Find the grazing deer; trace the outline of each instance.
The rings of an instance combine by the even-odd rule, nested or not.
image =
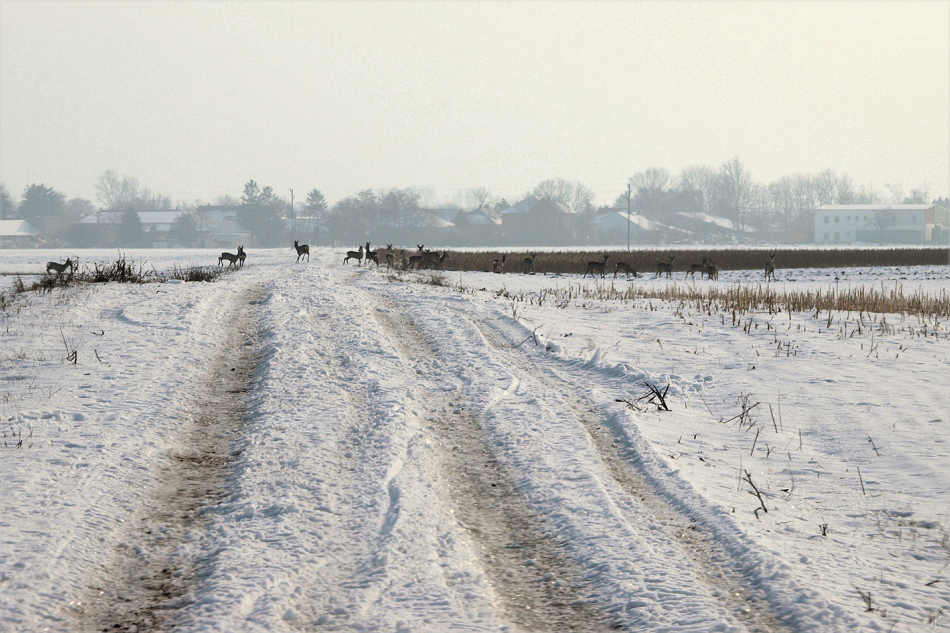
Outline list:
[[[499,274],[504,271],[504,267],[506,260],[506,254],[503,254],[501,258],[493,259],[492,265],[493,273]]]
[[[615,269],[614,278],[616,278],[618,272],[623,271],[628,277],[632,274],[635,278],[639,276],[635,269],[627,263],[623,262],[618,262]]]
[[[533,269],[537,255],[537,253],[534,253],[529,257],[524,258],[523,263],[525,271],[525,274],[531,274],[533,271]]]
[[[695,279],[695,273],[700,272],[702,279],[703,273],[707,273],[707,258],[703,258],[702,263],[698,264],[691,264],[684,278],[691,276]]]
[[[355,259],[358,261],[358,265],[361,265],[364,255],[363,251],[363,247],[364,246],[360,245],[358,251],[347,251],[346,257],[345,257],[343,262],[345,266],[349,259]]]
[[[48,262],[46,266],[46,272],[49,273],[55,271],[57,276],[61,275],[68,267],[71,275],[74,271],[75,263],[68,257],[65,263]]]
[[[675,255],[671,255],[669,258],[669,262],[658,262],[655,277],[657,277],[664,273],[666,273],[668,277],[672,277],[672,271],[673,263],[675,259]]]
[[[765,279],[767,282],[770,278],[774,281],[774,276],[775,266],[774,261],[775,253],[769,253],[769,260],[765,266]]]
[[[241,254],[243,254],[243,246],[238,246],[238,253],[234,254],[226,252],[222,252],[219,257],[218,262],[218,266],[223,266],[223,263],[225,260],[229,262],[228,268],[232,268],[237,263],[241,260]]]
[[[295,263],[299,262],[302,257],[306,255],[308,263],[310,260],[310,256],[309,245],[298,245],[298,241],[296,239],[294,242],[294,247],[297,253],[297,260]]]
[[[370,251],[370,242],[366,242],[366,252],[365,256],[368,266],[370,261],[375,262],[377,269],[379,266],[378,251]]]
[[[610,255],[606,253],[603,256],[603,261],[592,261],[588,263],[587,268],[582,278],[586,277],[587,274],[591,274],[592,278],[593,278],[595,272],[600,272],[602,279],[605,275],[605,270],[607,261]]]
[[[707,279],[712,280],[718,280],[718,272],[719,270],[718,265],[710,261],[707,265]]]

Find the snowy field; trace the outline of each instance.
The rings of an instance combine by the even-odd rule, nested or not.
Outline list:
[[[724,631],[949,631],[950,615],[950,339],[946,321],[897,314],[727,313],[678,302],[557,299],[576,284],[721,287],[762,283],[761,271],[721,272],[719,282],[674,280],[448,272],[400,274],[342,264],[344,250],[315,249],[311,263],[294,264],[294,250],[249,251],[246,267],[215,282],[88,286],[8,298],[0,315],[0,632],[41,631]],[[871,287],[944,295],[950,291],[950,266],[894,269],[778,270],[773,287],[790,290]],[[217,263],[217,251],[124,251],[132,260],[160,270]],[[0,254],[4,286],[72,253],[4,250]],[[81,251],[80,265],[115,260],[116,251]]]

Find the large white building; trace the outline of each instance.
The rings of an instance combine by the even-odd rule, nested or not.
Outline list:
[[[825,205],[814,210],[815,243],[836,244],[869,243],[925,244],[932,241],[935,227],[942,227],[945,232],[937,231],[937,235],[946,235],[945,230],[948,225],[948,209],[934,204],[894,204],[890,205],[857,204],[853,205]]]

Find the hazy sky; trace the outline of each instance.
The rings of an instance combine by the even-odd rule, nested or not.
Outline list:
[[[927,181],[932,197],[950,192],[948,3],[669,2],[665,3],[170,3],[0,2],[0,9],[0,180],[17,199],[29,183],[44,183],[71,197],[95,198],[95,179],[110,168],[178,201],[211,200],[224,193],[239,197],[248,178],[302,201],[307,190],[318,187],[331,202],[366,188],[421,187],[434,199],[450,199],[461,190],[484,186],[511,200],[552,176],[582,182],[594,189],[597,203],[609,203],[624,190],[628,176],[653,166],[673,172],[698,164],[715,167],[737,155],[761,184],[795,172],[815,173],[830,167],[884,193],[886,183],[903,183],[905,192]]]

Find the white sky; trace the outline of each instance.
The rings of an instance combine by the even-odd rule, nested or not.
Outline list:
[[[209,202],[220,194],[238,195],[251,177],[287,197],[292,186],[299,201],[316,187],[332,202],[365,188],[424,187],[433,199],[450,199],[460,191],[482,185],[512,200],[546,178],[560,177],[592,186],[599,204],[613,201],[632,174],[655,165],[673,172],[698,163],[715,167],[737,155],[762,184],[794,172],[815,173],[829,167],[885,193],[884,183],[903,183],[905,192],[927,181],[932,197],[950,192],[948,3],[504,3],[364,4],[338,3],[44,3],[0,1],[0,178],[16,198],[29,183],[44,183],[67,195],[95,199],[95,181],[107,168],[138,178],[142,185],[180,200]]]

